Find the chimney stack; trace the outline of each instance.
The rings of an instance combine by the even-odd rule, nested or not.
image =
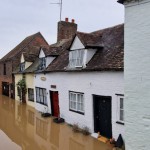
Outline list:
[[[65,18],[65,21],[68,22],[69,22],[69,18]]]
[[[58,24],[58,29],[57,38],[57,42],[58,42],[63,39],[68,39],[73,38],[77,31],[77,24],[76,24],[74,19],[71,20],[71,22],[69,22],[69,18],[65,18],[65,21],[59,21]]]
[[[72,23],[75,23],[75,21],[76,20],[72,19]]]

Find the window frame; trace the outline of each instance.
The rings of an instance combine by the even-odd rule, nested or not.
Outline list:
[[[78,49],[74,50],[70,50],[69,55],[69,67],[72,68],[79,68],[83,67],[83,63],[85,51],[85,49]],[[80,51],[82,54],[79,54]],[[80,63],[81,64],[78,63],[79,61]],[[72,54],[75,53],[77,54]]]
[[[41,57],[40,59],[40,63],[38,68],[40,69],[38,70],[42,70],[46,68],[46,57]]]
[[[43,104],[41,105],[48,106],[47,95],[47,93],[46,88],[36,87],[35,86],[36,92],[35,90],[36,94],[36,103]],[[39,95],[37,95],[37,88],[39,91]],[[41,91],[42,89],[42,94],[44,95],[41,95]],[[44,94],[44,89],[45,91],[45,97]],[[41,99],[42,97],[42,101]],[[39,96],[39,97],[38,98],[38,96]],[[39,102],[39,100],[40,100],[40,101]]]
[[[34,95],[34,89],[32,88],[28,88],[28,95],[28,101],[34,102]],[[32,90],[33,92],[33,93],[30,93],[29,91]],[[32,96],[33,98],[33,99],[31,99]],[[30,97],[30,96],[31,96],[31,97]]]
[[[23,63],[20,63],[20,72],[23,72],[25,69],[25,62],[21,62]]]
[[[84,97],[84,93],[81,92],[69,91],[69,111],[70,111],[80,114],[84,115],[85,113],[85,104]],[[71,102],[70,95],[71,93],[76,95],[76,102],[75,100],[76,105],[76,109],[72,108],[71,107]],[[82,103],[83,106],[83,111],[78,109],[79,100],[77,99],[77,95],[82,95],[82,102],[80,100],[80,103]],[[81,106],[82,105],[80,105],[80,106]]]
[[[123,125],[124,125],[125,120],[124,119],[124,95],[123,94],[119,94],[117,95],[118,107],[118,113],[117,111],[118,117],[118,121],[116,123]],[[123,119],[121,121],[121,111],[123,111],[123,117],[122,115]],[[123,101],[122,109],[121,107],[121,98]]]

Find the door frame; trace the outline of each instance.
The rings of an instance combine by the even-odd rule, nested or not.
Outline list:
[[[51,105],[51,113],[53,117],[54,115],[53,103],[53,99],[52,94],[53,92],[57,92],[58,94],[58,108],[59,106],[59,93],[60,92],[56,91],[49,90],[50,99]],[[59,116],[60,114],[60,107],[59,109]]]
[[[95,107],[96,101],[96,97],[103,98],[109,98],[110,100],[110,105],[111,103],[110,107],[111,111],[109,112],[111,112],[111,116],[110,120],[111,124],[111,130],[110,128],[111,132],[110,130],[112,136],[112,97],[110,96],[99,95],[93,94],[93,119],[94,127],[93,125],[94,129],[94,132],[96,132],[96,128],[97,128],[96,124],[96,120],[95,115],[96,111]]]

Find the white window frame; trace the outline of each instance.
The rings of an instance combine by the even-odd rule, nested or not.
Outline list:
[[[44,88],[36,87],[36,103],[42,104],[43,105],[48,106],[47,95],[46,89]]]
[[[117,95],[118,103],[118,120],[120,123],[124,123],[124,96],[120,95]],[[120,104],[121,99],[123,99],[123,104],[121,109],[121,102]],[[121,111],[123,111],[123,119],[121,119]]]
[[[69,53],[69,67],[72,68],[76,68],[74,67],[78,68],[76,67],[82,67],[83,66],[83,62],[85,50],[83,49],[80,49],[76,50],[71,50]]]
[[[84,100],[84,93],[77,92],[71,91],[69,91],[69,110],[74,112],[79,113],[84,115],[84,109],[85,105]],[[70,95],[74,95],[75,97],[75,99],[74,100],[70,98],[73,97]],[[72,103],[75,103],[74,107],[75,105],[75,108],[72,107]],[[80,100],[77,98],[80,97]],[[80,104],[80,108],[79,105],[78,104]]]

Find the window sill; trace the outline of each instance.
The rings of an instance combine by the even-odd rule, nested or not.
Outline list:
[[[29,100],[28,98],[28,101],[33,102],[35,101],[33,100]]]
[[[70,109],[68,110],[79,114],[84,115],[84,113],[82,112],[77,111]]]
[[[36,103],[46,106],[48,106],[48,105],[43,103],[37,102]]]
[[[125,123],[118,121],[115,123],[122,125],[126,124]]]

